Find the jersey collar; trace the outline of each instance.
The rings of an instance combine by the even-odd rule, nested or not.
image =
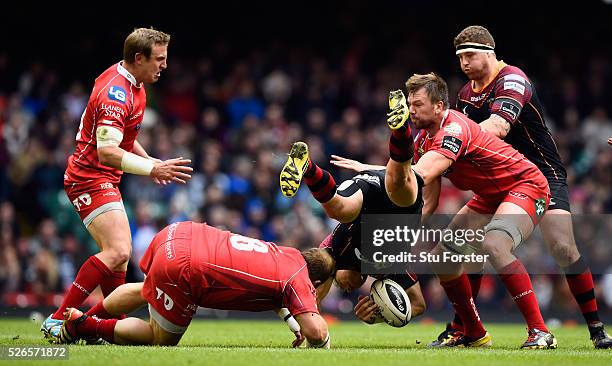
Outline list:
[[[439,126],[439,128],[438,130],[442,129],[442,127],[448,116],[450,111],[450,109],[446,109],[443,115],[443,117]],[[431,137],[427,131],[426,130],[426,134],[427,138],[431,138]]]
[[[138,88],[140,88],[140,86],[137,82],[134,76],[122,65],[123,61],[120,61],[117,65],[117,72],[123,76],[134,86]]]
[[[486,89],[491,83],[493,81],[496,79],[500,71],[507,65],[503,60],[499,60],[498,63],[497,71],[495,73],[482,88],[478,89],[475,88],[475,83],[472,79],[471,84],[472,92],[479,93]]]

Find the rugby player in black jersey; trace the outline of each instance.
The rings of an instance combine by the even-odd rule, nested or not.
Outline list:
[[[456,108],[473,120],[479,122],[484,129],[503,139],[537,165],[548,181],[551,193],[549,208],[539,224],[546,247],[564,273],[570,289],[579,306],[588,327],[591,339],[595,348],[612,348],[612,339],[607,334],[599,317],[592,276],[590,270],[578,251],[573,232],[566,173],[553,138],[545,123],[541,104],[533,84],[522,70],[497,59],[495,52],[495,42],[489,31],[481,26],[469,26],[461,31],[454,39],[454,44],[461,69],[470,80],[458,93]],[[442,345],[461,329],[460,318],[456,315],[454,320],[431,345],[436,346]],[[482,274],[469,274],[474,299],[476,299]]]
[[[289,198],[296,194],[301,182],[304,181],[315,198],[319,201],[329,217],[340,222],[331,234],[321,243],[321,247],[329,248],[336,263],[335,276],[317,289],[317,297],[319,301],[327,294],[334,280],[338,286],[349,292],[361,287],[368,276],[361,273],[362,260],[367,260],[362,256],[361,239],[361,214],[417,214],[415,223],[420,224],[420,216],[423,205],[422,193],[423,181],[411,168],[411,160],[414,153],[414,145],[398,144],[392,134],[390,141],[390,158],[386,167],[374,166],[360,163],[359,174],[337,186],[331,174],[310,160],[307,145],[303,142],[297,142],[292,145],[287,161],[279,176],[282,193]],[[410,299],[412,318],[421,314],[425,311],[425,303],[417,277],[406,269],[405,273],[385,275],[405,288]],[[360,296],[354,311],[357,317],[367,323],[381,322],[382,318],[378,315],[377,307],[368,296]],[[409,127],[397,132],[409,136],[408,140],[413,141]],[[396,101],[392,93],[390,97],[390,108]],[[389,181],[398,182],[397,186],[391,187]],[[392,111],[389,118],[398,118]],[[392,174],[394,179],[388,179]]]

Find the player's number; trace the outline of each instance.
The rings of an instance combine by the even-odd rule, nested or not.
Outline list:
[[[89,206],[91,203],[91,196],[87,193],[83,193],[85,194],[82,194],[77,198],[72,201],[72,202],[78,212],[81,208],[81,205],[84,205]]]
[[[238,250],[243,251],[253,251],[261,253],[268,253],[268,245],[260,240],[239,235],[231,235],[230,240],[232,247]]]

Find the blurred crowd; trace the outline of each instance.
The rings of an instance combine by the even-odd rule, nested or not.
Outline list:
[[[413,72],[428,72],[434,68],[425,56],[427,49],[412,48],[408,55],[400,51],[386,59],[363,66],[368,54],[368,45],[358,41],[343,46],[342,56],[332,59],[311,49],[277,44],[275,50],[255,48],[240,57],[232,57],[231,44],[219,42],[203,58],[173,57],[171,43],[169,66],[158,85],[147,87],[148,105],[138,140],[151,156],[163,159],[182,156],[193,160],[194,175],[187,185],[157,186],[147,178],[125,174],[120,187],[132,229],[133,251],[128,280],[143,279],[136,265],[156,232],[169,223],[184,220],[201,221],[245,235],[300,248],[316,246],[335,226],[304,186],[293,200],[281,196],[277,177],[292,141],[301,140],[308,143],[313,161],[330,170],[339,184],[352,173],[335,169],[328,164],[331,153],[373,164],[385,164],[388,158],[388,129],[385,122],[388,91],[399,88]],[[74,150],[77,129],[95,76],[104,70],[89,70],[93,77],[76,79],[40,61],[25,65],[10,78],[4,73],[11,64],[11,55],[0,53],[0,127],[0,305],[49,304],[70,285],[81,263],[97,249],[64,193],[62,182],[67,158]],[[594,56],[587,60],[582,74],[569,73],[562,57],[551,55],[545,72],[531,73],[528,63],[520,64],[533,81],[546,109],[546,118],[568,171],[572,211],[577,214],[612,213],[611,182],[612,148],[605,145],[612,132],[611,59]],[[533,280],[543,308],[563,307],[577,312],[564,281],[554,276],[538,275]],[[511,301],[494,277],[486,277],[478,298],[483,304],[511,306]],[[445,181],[439,212],[455,213],[470,196],[454,189]],[[467,81],[450,55],[452,67],[436,71],[447,79],[453,104],[458,89]],[[437,282],[425,276],[423,286],[431,310],[448,308]],[[612,277],[600,270],[595,274],[601,306],[612,308]],[[336,291],[325,304],[328,311],[350,311],[352,298]]]

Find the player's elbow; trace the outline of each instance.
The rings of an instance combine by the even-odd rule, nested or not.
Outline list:
[[[327,325],[323,322],[318,322],[315,324],[309,325],[301,330],[303,335],[308,341],[311,345],[315,347],[319,346],[323,346],[327,339],[328,335],[328,330]]]
[[[109,148],[107,147],[97,148],[98,160],[101,164],[108,167],[112,159],[112,154]]]

